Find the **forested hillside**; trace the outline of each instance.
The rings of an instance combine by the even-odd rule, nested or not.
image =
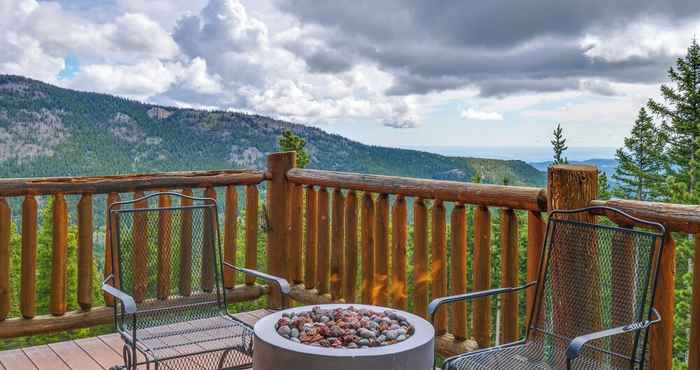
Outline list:
[[[73,91],[17,76],[0,75],[0,177],[100,175],[140,172],[264,167],[265,154],[278,150],[277,139],[284,129],[289,129],[306,140],[311,159],[309,168],[468,181],[478,172],[484,182],[539,185],[545,182],[543,174],[523,161],[506,161],[444,156],[420,151],[369,146],[314,128],[255,115],[234,112],[210,111],[154,106],[108,95]]]

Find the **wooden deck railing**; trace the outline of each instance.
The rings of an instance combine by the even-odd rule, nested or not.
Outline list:
[[[222,171],[100,177],[0,180],[0,331],[1,338],[109,323],[112,311],[101,307],[92,307],[92,216],[93,194],[108,194],[108,204],[119,198],[120,194],[168,189],[190,193],[192,188],[205,188],[207,196],[216,196],[215,187],[225,187],[223,241],[225,258],[230,261],[243,252],[245,264],[251,268],[257,265],[258,184],[267,180],[265,203],[267,225],[267,271],[285,276],[293,283],[292,298],[307,305],[335,301],[370,303],[408,309],[426,317],[427,304],[433,297],[491,288],[492,227],[498,227],[500,253],[500,283],[509,287],[519,282],[536,280],[540,251],[544,239],[546,212],[553,208],[572,208],[594,204],[614,206],[640,218],[661,222],[668,228],[656,304],[664,320],[653,331],[650,348],[653,369],[671,369],[675,272],[675,246],[672,233],[700,234],[700,206],[693,206],[619,200],[596,200],[597,171],[591,167],[557,166],[550,170],[547,188],[490,185],[314,170],[294,168],[294,153],[271,153],[266,171]],[[483,346],[519,339],[523,321],[519,314],[519,295],[503,296],[496,317],[492,317],[492,302],[484,298],[467,307],[464,302],[438,314],[437,328],[439,348],[444,355]],[[53,251],[50,315],[34,316],[38,196],[54,196]],[[65,254],[68,247],[66,240],[66,194],[82,194],[78,207],[78,298],[81,311],[66,312]],[[22,264],[20,302],[9,302],[9,253],[10,208],[5,197],[22,197]],[[695,264],[690,349],[690,368],[700,368],[700,264]],[[225,275],[225,284],[234,300],[251,300],[269,292],[271,301],[278,299],[277,293],[246,280],[247,285],[235,286],[233,275]],[[238,187],[245,187],[245,247],[236,246]],[[520,257],[519,222],[527,222],[526,253]],[[11,306],[17,304],[24,318],[6,318]],[[526,276],[520,276],[520,258],[525,258]],[[696,238],[696,260],[700,255],[700,238]],[[524,296],[528,305],[534,300],[530,291]],[[497,321],[498,338],[491,331]],[[491,225],[495,214],[500,224]],[[413,242],[412,254],[407,246]],[[610,215],[612,222],[621,221]]]

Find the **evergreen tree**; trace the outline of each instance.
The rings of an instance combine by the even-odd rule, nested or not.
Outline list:
[[[607,175],[604,171],[600,171],[598,177],[598,199],[610,199],[611,195],[612,195],[610,189]]]
[[[297,167],[304,168],[308,163],[310,159],[308,153],[305,149],[306,141],[302,138],[294,134],[291,130],[288,129],[283,131],[282,135],[279,138],[279,144],[280,150],[285,151],[295,151],[297,154]]]
[[[641,108],[631,132],[630,136],[624,139],[624,147],[617,150],[616,157],[618,164],[613,178],[619,183],[619,191],[621,196],[638,200],[650,200],[656,198],[661,184],[664,180],[665,157],[663,153],[667,140],[666,136],[660,129],[656,127],[645,109]]]
[[[664,102],[658,102],[650,99],[648,103],[649,110],[663,120],[663,128],[668,134],[669,144],[667,148],[667,153],[669,161],[668,172],[670,185],[666,197],[672,201],[679,201],[678,196],[688,199],[694,198],[698,191],[697,184],[699,180],[696,169],[699,164],[697,154],[700,147],[700,46],[695,38],[688,49],[686,56],[677,60],[675,68],[671,67],[668,72],[668,76],[675,86],[661,85],[661,92]],[[675,190],[683,190],[684,194],[678,194]]]
[[[560,124],[557,124],[557,126],[554,130],[553,134],[554,136],[551,142],[553,147],[554,155],[554,160],[552,164],[564,164],[568,163],[567,158],[562,156],[563,154],[568,148],[566,145],[566,139],[564,138],[563,131]]]

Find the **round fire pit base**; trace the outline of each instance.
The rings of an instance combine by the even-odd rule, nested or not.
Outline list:
[[[275,329],[275,325],[284,313],[310,311],[313,306],[298,307],[275,313],[267,316],[257,322],[255,326],[254,349],[253,361],[255,370],[432,370],[434,355],[434,330],[430,323],[419,317],[403,311],[369,305],[332,304],[319,306],[324,309],[345,308],[351,306],[358,308],[363,308],[373,311],[382,311],[389,310],[394,311],[405,317],[410,324],[415,328],[415,333],[403,342],[385,346],[355,349],[318,347],[294,342],[279,335]]]

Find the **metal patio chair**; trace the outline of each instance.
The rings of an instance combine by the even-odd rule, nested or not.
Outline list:
[[[252,367],[252,328],[229,313],[225,291],[222,286],[223,269],[229,269],[254,276],[278,287],[283,296],[283,306],[286,306],[289,286],[286,280],[253,270],[235,267],[223,261],[219,243],[218,213],[215,200],[207,198],[196,198],[176,193],[153,193],[141,198],[112,204],[109,208],[108,219],[111,236],[112,270],[114,274],[106,278],[102,290],[115,298],[114,313],[115,324],[124,341],[123,354],[124,366],[116,368],[134,369],[141,365],[150,370],[152,364],[155,369],[240,369]],[[162,195],[182,199],[186,205],[164,208],[147,208],[149,199]]]
[[[524,338],[516,342],[479,350],[445,359],[444,370],[468,369],[643,369],[647,366],[646,351],[649,328],[662,319],[652,306],[665,230],[662,225],[638,219],[618,210],[607,207],[590,207],[571,211],[552,211],[550,215],[537,281],[518,287],[506,287],[436,299],[429,304],[429,312],[433,320],[439,306],[453,302],[503,294],[513,294],[535,286],[535,298]],[[574,221],[575,217],[592,211],[605,212],[631,224],[642,225],[654,231],[645,231]]]

